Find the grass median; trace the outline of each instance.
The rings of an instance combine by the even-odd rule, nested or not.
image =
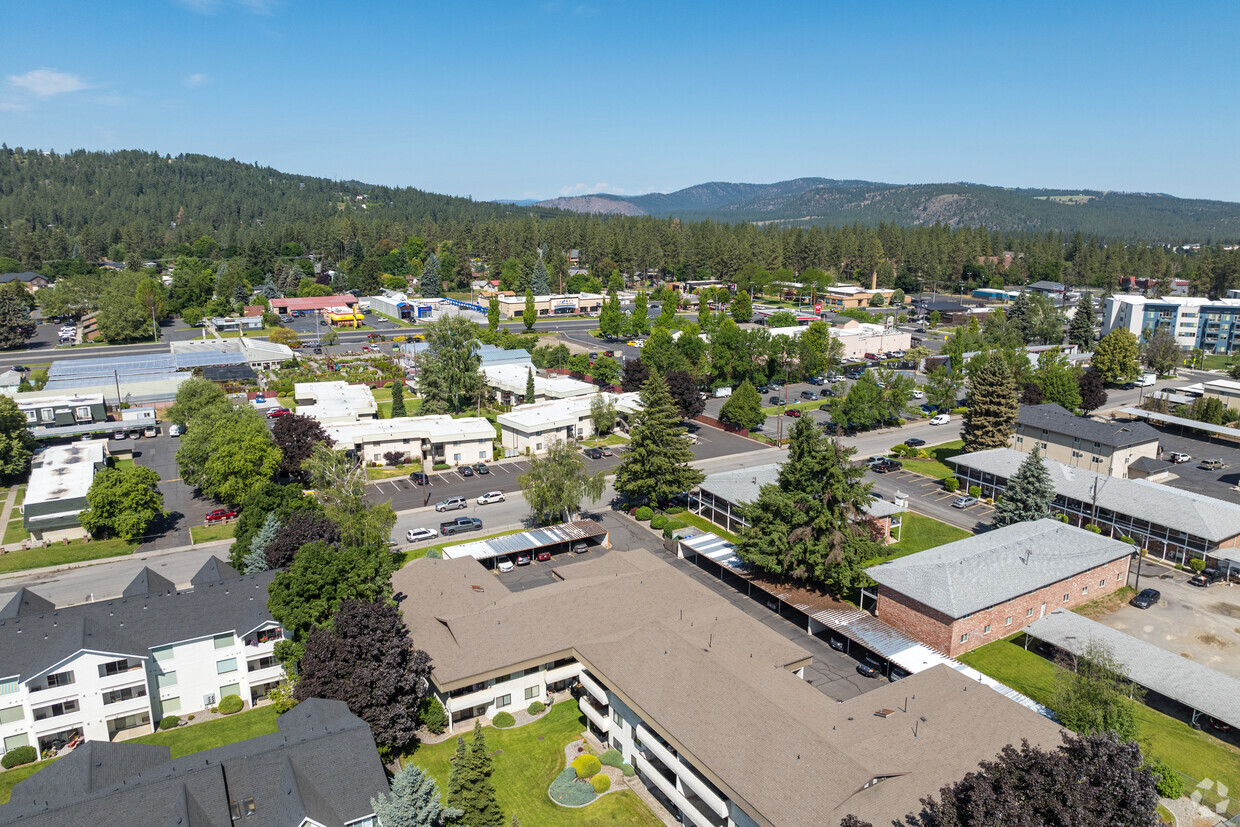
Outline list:
[[[518,528],[481,536],[467,536],[459,540],[422,547],[404,552],[404,561],[402,566],[413,560],[423,558],[432,550],[436,550],[443,554],[444,549],[472,542],[497,538],[523,532],[529,530],[525,528]]]
[[[962,439],[930,446],[924,448],[929,455],[929,459],[913,459],[905,458],[901,459],[901,464],[905,470],[941,480],[945,480],[950,477],[954,477],[956,473],[954,467],[948,464],[947,460],[964,452]]]
[[[194,526],[190,527],[191,543],[197,544],[233,538],[235,535],[236,523],[225,523],[211,526]]]
[[[225,717],[129,739],[129,743],[166,745],[170,747],[174,758],[238,742],[277,731],[276,720],[278,716],[273,706],[267,705]]]
[[[46,548],[38,547],[25,550],[12,551],[0,556],[0,573],[6,573],[50,566],[60,566],[106,558],[132,554],[138,547],[138,543],[117,539],[82,542],[75,541],[68,544],[51,544]]]

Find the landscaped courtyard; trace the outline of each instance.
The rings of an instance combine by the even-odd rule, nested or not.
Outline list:
[[[548,792],[551,782],[565,771],[565,747],[584,732],[586,721],[574,701],[561,701],[536,722],[509,729],[484,728],[487,747],[493,754],[494,773],[491,779],[507,821],[515,814],[523,825],[573,826],[582,825],[661,825],[660,821],[633,792],[626,790],[610,792],[582,809],[568,809],[553,803]],[[442,793],[446,790],[451,768],[449,760],[456,750],[456,738],[450,738],[438,744],[420,746],[410,759],[434,777]],[[461,729],[467,740],[469,729]]]

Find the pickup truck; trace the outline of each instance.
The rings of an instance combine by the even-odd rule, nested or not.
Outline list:
[[[483,526],[480,519],[468,517],[459,517],[453,520],[441,523],[439,529],[441,536],[447,536],[467,531],[481,530]]]

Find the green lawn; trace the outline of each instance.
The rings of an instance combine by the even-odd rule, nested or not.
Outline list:
[[[585,440],[582,444],[588,447],[617,446],[627,445],[629,440],[621,435],[613,433],[605,437],[597,437]]]
[[[1209,354],[1204,356],[1202,368],[1206,370],[1226,370],[1234,364],[1240,363],[1240,356],[1221,354]]]
[[[21,781],[27,778],[51,763],[57,759],[50,761],[43,761],[24,765],[0,772],[0,804],[7,804],[10,800],[13,787]]]
[[[1142,704],[1136,706],[1138,738],[1147,754],[1160,758],[1175,769],[1193,778],[1221,780],[1230,790],[1240,789],[1240,751],[1201,731],[1195,730],[1185,721],[1173,718]],[[1025,651],[1020,642],[1023,636],[1017,635],[1011,638],[995,642],[960,656],[959,660],[1000,681],[1045,705],[1050,700],[1058,667],[1035,653]]]
[[[668,515],[669,519],[675,519],[706,532],[714,534],[734,544],[738,542],[738,537],[734,534],[698,515],[687,512]]]
[[[131,458],[123,458],[121,459],[115,459],[114,466],[117,469],[121,469],[135,466],[135,461]]]
[[[943,480],[955,476],[955,467],[947,464],[946,460],[963,452],[963,443],[960,439],[925,448],[932,459],[902,459],[901,462],[905,470]]]
[[[29,536],[29,532],[25,529],[23,519],[21,515],[14,512],[15,516],[11,517],[9,522],[5,529],[2,542],[6,545],[23,541]]]
[[[388,315],[379,312],[372,309],[370,314],[372,315],[385,320],[403,328],[411,328],[415,326],[403,320],[397,319]]]
[[[53,544],[46,548],[35,548],[10,552],[0,557],[0,573],[5,573],[49,566],[64,565],[86,561],[130,554],[138,547],[137,543],[117,539],[92,541],[84,543],[75,541],[69,544]]]
[[[538,723],[505,730],[483,727],[488,751],[503,751],[493,758],[494,772],[492,779],[506,824],[515,815],[522,824],[543,827],[587,827],[593,825],[631,825],[656,827],[661,823],[631,791],[610,792],[584,808],[568,809],[555,804],[548,797],[548,785],[565,767],[564,747],[585,730],[585,719],[573,701],[557,703]],[[440,744],[420,746],[409,759],[434,777],[442,793],[446,790],[450,771],[449,759],[455,752],[457,740],[450,738]],[[465,732],[467,744],[471,736]]]
[[[971,536],[970,532],[923,515],[909,512],[902,514],[901,541],[887,547],[885,554],[871,561],[871,565],[881,563]]]
[[[209,526],[194,526],[190,527],[191,542],[195,544],[227,539],[234,537],[236,528],[235,522]]]
[[[133,738],[128,743],[140,743],[166,745],[171,747],[173,758],[245,740],[277,731],[276,720],[278,716],[271,704],[259,708],[243,711],[227,717]]]
[[[25,485],[20,485],[16,491],[16,499],[14,500],[13,507],[16,508],[23,503],[25,494],[27,489]]]

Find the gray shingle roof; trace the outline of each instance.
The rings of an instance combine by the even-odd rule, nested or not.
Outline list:
[[[155,572],[148,567],[144,567],[122,593],[122,597],[136,597],[161,593],[175,592],[176,588],[173,582]]]
[[[191,584],[196,586],[203,584],[217,583],[238,577],[239,573],[229,565],[217,556],[211,556],[191,579]]]
[[[168,746],[91,742],[15,786],[10,804],[0,807],[0,822],[43,827],[98,827],[102,825],[195,825],[199,827],[232,827],[228,802],[253,800],[254,814],[241,819],[253,827],[297,827],[308,818],[327,827],[339,827],[374,813],[369,800],[389,788],[367,724],[351,714],[343,702],[310,699],[278,718],[279,732],[170,760]]]
[[[1173,464],[1164,460],[1160,460],[1149,457],[1141,457],[1129,464],[1129,469],[1135,469],[1150,474],[1159,472],[1170,468]]]
[[[1216,543],[1224,541],[1240,534],[1240,505],[1142,479],[1131,480],[1108,476],[1082,468],[1074,468],[1050,459],[1043,458],[1057,494],[1085,503],[1092,503],[1095,483],[1099,508],[1162,526]],[[968,468],[1010,479],[1028,455],[1012,449],[998,448],[953,457],[951,461],[961,468]]]
[[[7,619],[30,615],[34,615],[54,609],[54,604],[50,601],[23,587],[10,595],[0,596],[0,600],[8,600],[0,608],[0,619]]]
[[[1046,403],[1037,406],[1021,405],[1018,415],[1017,424],[1035,429],[1043,429],[1053,433],[1079,438],[1083,442],[1094,442],[1113,448],[1119,448],[1159,441],[1160,433],[1144,422],[1105,421],[1076,416],[1057,404]]]
[[[1240,681],[1234,678],[1182,657],[1176,653],[1146,642],[1069,611],[1057,609],[1024,628],[1025,633],[1072,653],[1080,653],[1092,642],[1102,643],[1124,667],[1128,678],[1149,689],[1235,726],[1240,726]]]
[[[37,612],[0,620],[0,677],[17,677],[24,681],[84,649],[141,657],[149,656],[149,649],[193,638],[232,631],[241,636],[272,620],[266,607],[268,587],[276,572],[262,572],[219,582],[199,584],[190,592],[152,594],[142,597],[128,597]]]
[[[950,617],[958,619],[1131,554],[1133,546],[1054,520],[1042,520],[1018,523],[917,553],[869,568],[866,572],[882,586],[903,594]]]

